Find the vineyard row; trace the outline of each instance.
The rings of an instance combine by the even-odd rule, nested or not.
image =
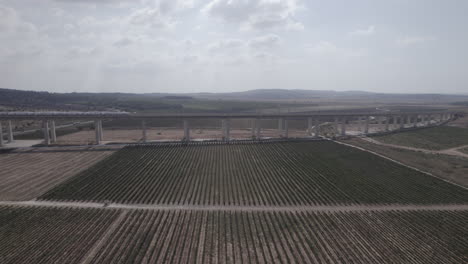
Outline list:
[[[166,210],[131,210],[125,211],[113,209],[27,208],[0,207],[0,263],[83,263],[84,259],[90,263],[463,263],[468,244],[467,211],[399,211],[375,212],[371,211],[357,212],[237,212],[224,210],[214,211]]]
[[[307,142],[287,142],[248,144],[190,144],[186,146],[179,144],[136,146],[126,147],[48,192],[39,199],[47,200],[86,201],[107,201],[119,203],[185,205],[295,206],[310,205],[390,204],[462,204],[468,202],[468,190],[429,176],[369,153],[328,141]]]

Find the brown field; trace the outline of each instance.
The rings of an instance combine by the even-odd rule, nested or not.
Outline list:
[[[449,126],[453,126],[457,127],[468,128],[468,115],[462,117],[448,123]]]
[[[104,142],[142,142],[142,129],[128,129],[118,130],[104,129]],[[152,128],[147,130],[147,141],[168,140],[180,140],[184,138],[183,130],[179,128],[164,128],[156,129]],[[85,130],[59,137],[58,138],[58,144],[91,144],[95,143],[95,134],[94,130]],[[191,129],[190,133],[191,139],[222,139],[222,133],[220,129]],[[252,139],[252,131],[249,129],[232,129],[230,135],[232,139]],[[263,129],[261,133],[262,137],[270,137],[279,138],[281,134],[279,130],[271,129]],[[289,137],[303,137],[307,136],[305,130],[289,130]]]
[[[82,152],[56,152],[0,154],[0,162],[1,166],[0,173],[0,200],[27,200],[32,199],[42,194],[49,189],[66,180],[89,167],[113,153],[113,151],[84,151]]]

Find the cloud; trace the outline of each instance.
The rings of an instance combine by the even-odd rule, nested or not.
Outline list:
[[[295,21],[295,15],[299,7],[298,0],[213,0],[202,9],[202,13],[229,23],[234,23],[239,24],[241,29],[248,30],[260,30],[281,29],[294,30],[303,29],[304,27],[302,23]]]
[[[253,39],[249,42],[249,46],[252,48],[257,48],[255,49],[261,48],[259,49],[266,48],[271,48],[279,44],[280,40],[280,37],[276,35],[272,34],[268,34],[268,35],[261,36]]]
[[[307,46],[306,45],[306,50],[310,53],[308,54],[317,55],[325,55],[329,56],[333,55],[339,57],[347,58],[360,57],[367,56],[367,52],[364,50],[357,50],[339,47],[332,43],[327,41],[321,41],[316,44]]]
[[[14,9],[8,7],[0,6],[0,32],[9,33],[36,33],[37,31],[36,27],[32,24],[22,20]]]
[[[425,36],[427,37],[421,36],[405,36],[407,37],[402,37],[397,39],[396,41],[397,45],[402,46],[408,46],[421,43],[432,41],[433,41],[437,38],[430,36]]]
[[[114,43],[114,46],[119,47],[123,47],[131,45],[133,42],[132,40],[126,37],[122,38]]]
[[[358,29],[354,31],[350,32],[349,31],[349,35],[354,36],[367,36],[371,35],[375,33],[375,26],[371,25],[366,29]]]
[[[318,54],[333,53],[335,53],[339,51],[339,50],[336,45],[327,41],[320,41],[320,42],[314,45],[310,46],[309,45],[306,49],[310,52]]]
[[[230,52],[237,49],[244,47],[245,43],[243,40],[237,39],[227,39],[223,40],[217,41],[208,46],[208,51],[211,53],[221,53]]]
[[[142,26],[150,26],[148,27],[163,29],[172,27],[175,23],[171,17],[169,17],[156,8],[143,8],[135,11],[128,17],[128,20],[131,25]]]

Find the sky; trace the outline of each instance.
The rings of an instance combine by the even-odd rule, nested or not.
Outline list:
[[[228,92],[258,89],[356,90],[392,93],[468,93],[468,1],[463,0],[246,0],[0,0],[0,88],[57,92],[125,92],[136,93],[169,92]]]

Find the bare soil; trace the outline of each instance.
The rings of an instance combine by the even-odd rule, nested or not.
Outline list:
[[[72,152],[26,153],[0,154],[0,161],[1,167],[0,172],[0,200],[27,200],[35,198],[65,180],[93,165],[102,159],[113,153],[113,151],[89,151],[85,152]]]
[[[104,140],[103,141],[107,143],[114,142],[141,142],[143,137],[142,130],[138,129],[112,130],[104,130],[103,135]],[[156,129],[152,128],[147,130],[147,141],[172,140],[181,140],[184,136],[183,129],[177,128],[164,128]],[[95,132],[92,130],[86,130],[75,133],[62,136],[58,138],[58,144],[95,144]],[[191,129],[190,134],[191,139],[215,139],[219,140],[223,137],[220,129]],[[252,139],[252,131],[249,129],[232,129],[230,132],[231,139]],[[279,138],[282,134],[279,130],[271,129],[262,129],[261,134],[262,137],[268,137]],[[307,136],[306,131],[296,130],[289,130],[289,137],[303,137]]]

